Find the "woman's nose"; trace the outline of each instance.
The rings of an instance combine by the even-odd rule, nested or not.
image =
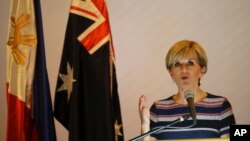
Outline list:
[[[188,65],[184,64],[182,64],[181,67],[181,71],[183,72],[187,72],[188,70]]]

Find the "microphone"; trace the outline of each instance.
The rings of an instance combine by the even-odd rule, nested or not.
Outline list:
[[[196,123],[196,112],[194,104],[194,96],[195,96],[193,92],[189,90],[185,92],[184,96],[188,103],[191,117],[192,117],[194,123]]]

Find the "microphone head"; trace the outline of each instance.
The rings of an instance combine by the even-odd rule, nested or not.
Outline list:
[[[196,124],[196,113],[194,103],[194,96],[195,98],[194,92],[193,92],[190,90],[189,90],[185,92],[184,95],[184,96],[188,103],[190,111],[190,114],[193,120],[193,123]]]
[[[192,98],[196,97],[195,96],[194,93],[190,90],[189,90],[185,92],[184,95],[185,99]]]

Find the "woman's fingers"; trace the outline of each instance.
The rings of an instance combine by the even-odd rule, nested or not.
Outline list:
[[[139,112],[142,124],[148,124],[149,120],[149,110],[147,104],[145,95],[141,95],[143,96],[140,96],[139,101]]]

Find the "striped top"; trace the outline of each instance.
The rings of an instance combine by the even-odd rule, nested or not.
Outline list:
[[[172,126],[181,127],[177,129],[164,129],[156,133],[151,135],[157,139],[177,139],[200,138],[217,138],[229,133],[229,128],[231,124],[235,124],[235,119],[233,114],[231,105],[227,99],[221,96],[217,96],[209,93],[206,98],[199,102],[195,103],[196,114],[197,116],[197,124],[191,128],[183,128],[192,124],[193,122],[191,118],[179,123]],[[173,100],[173,96],[169,97],[169,98],[155,102],[150,109],[150,129],[157,127],[171,124],[175,120],[181,116],[189,114],[189,110],[188,105],[184,105],[178,104]]]

